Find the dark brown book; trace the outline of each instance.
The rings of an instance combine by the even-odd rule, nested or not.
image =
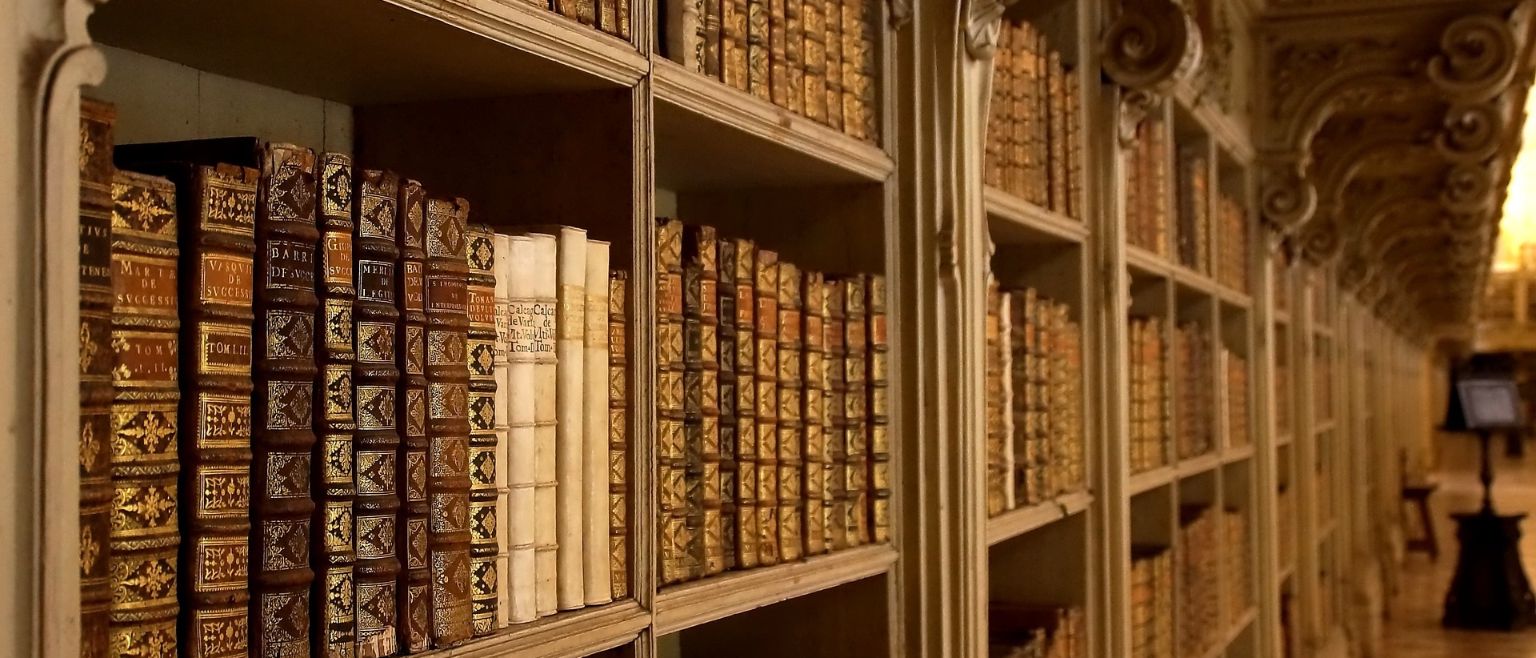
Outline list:
[[[777,347],[778,410],[777,421],[778,477],[777,488],[779,557],[784,562],[797,561],[803,556],[804,540],[802,481],[804,471],[802,405],[803,400],[802,325],[802,295],[803,277],[799,268],[791,262],[780,261],[775,289],[778,298]]]
[[[80,124],[81,139],[79,228],[80,348],[79,368],[80,386],[80,502],[81,658],[104,658],[108,655],[109,613],[112,601],[109,568],[111,505],[113,494],[110,434],[113,393],[112,370],[114,363],[110,338],[113,301],[111,246],[112,179],[115,169],[112,160],[115,108],[107,103],[82,98]]]
[[[842,95],[843,85],[842,0],[821,0],[825,25],[824,45],[825,49],[825,85],[824,90],[825,124],[840,132],[844,129]]]
[[[723,81],[723,50],[725,43],[723,39],[722,5],[730,0],[694,0],[700,8],[699,18],[702,22],[703,30],[703,51],[701,64],[705,75]]]
[[[697,441],[689,429],[685,431],[690,442],[690,466],[696,444],[699,469],[699,528],[695,541],[698,546],[699,577],[724,572],[724,553],[721,509],[722,502],[719,376],[719,321],[718,294],[719,274],[718,241],[716,231],[709,226],[687,226],[685,230],[683,250],[689,274],[685,294],[685,316],[689,322],[697,321],[697,331],[688,326],[685,371],[685,409],[697,408]],[[689,416],[686,421],[691,425],[695,419]]]
[[[757,455],[758,556],[760,566],[770,566],[780,562],[778,488],[779,480],[778,419],[778,277],[779,265],[777,252],[758,248],[753,267],[755,315],[755,345],[756,413]]]
[[[434,648],[451,647],[472,637],[471,609],[470,514],[468,372],[467,335],[468,330],[466,237],[469,206],[466,200],[429,198],[426,203],[426,267],[425,280],[427,325],[426,374],[428,383],[427,428],[428,567],[432,610],[432,639]]]
[[[867,279],[867,394],[869,477],[869,535],[875,543],[889,542],[890,536],[890,509],[892,493],[890,476],[889,399],[889,346],[886,328],[887,318],[887,290],[885,276],[871,274]]]
[[[734,313],[729,315],[722,314],[727,303],[721,302],[722,316],[731,326],[735,352],[734,360],[736,485],[735,489],[736,525],[729,530],[735,543],[737,567],[750,568],[758,565],[759,508],[757,504],[758,480],[757,456],[756,397],[755,283],[754,274],[756,247],[750,240],[738,239],[732,241],[732,247],[720,251],[722,271],[729,270],[733,288],[722,287],[722,294],[729,294]]]
[[[615,0],[596,0],[596,27],[603,32],[616,35],[618,34],[618,17],[617,4]]]
[[[626,40],[632,40],[631,25],[631,11],[630,0],[616,0],[617,24],[617,34],[622,38]]]
[[[717,426],[719,450],[720,524],[721,569],[729,571],[738,567],[738,543],[736,530],[738,521],[737,491],[738,483],[737,446],[737,348],[735,322],[736,315],[734,266],[736,258],[736,244],[730,240],[718,240],[716,246],[718,280],[716,285],[717,341],[717,396],[719,411]]]
[[[845,327],[846,309],[844,284],[839,280],[832,280],[825,283],[826,311],[823,333],[826,353],[827,463],[827,477],[824,513],[829,551],[849,547],[849,536],[847,530],[848,480],[848,467],[846,437],[846,332]]]
[[[475,637],[486,635],[495,630],[498,607],[497,537],[498,519],[497,512],[496,453],[498,442],[496,431],[496,371],[495,278],[493,273],[495,253],[491,229],[483,225],[472,225],[468,233],[467,256],[469,275],[467,290],[469,327],[468,353],[470,442],[469,447],[472,624]]]
[[[988,120],[984,141],[984,184],[992,188],[1014,192],[1003,185],[1004,153],[1002,144],[1006,136],[1005,130],[1011,126],[1011,80],[1012,30],[1006,20],[999,31],[997,45],[993,55],[993,63],[988,110]]]
[[[684,405],[685,352],[682,265],[682,224],[677,219],[658,219],[656,260],[657,350],[657,428],[656,451],[658,467],[658,495],[660,500],[658,522],[660,576],[663,586],[687,580],[690,539],[687,524],[686,459]]]
[[[804,503],[802,517],[805,552],[808,556],[820,554],[829,550],[825,510],[828,463],[826,391],[827,387],[825,324],[827,307],[824,274],[808,270],[804,276],[803,296],[802,367],[804,385],[801,417],[804,427],[802,493]]]
[[[393,172],[365,169],[355,173],[356,217],[354,235],[356,302],[354,310],[356,431],[353,444],[356,498],[354,508],[356,548],[355,581],[358,657],[377,658],[394,654],[397,646],[398,588],[401,565],[397,551],[398,519],[401,507],[397,484],[399,436],[397,341],[400,313],[397,309],[397,262],[400,252],[396,242],[400,181]]]
[[[701,271],[697,263],[689,262],[683,265],[683,327],[684,349],[683,398],[683,476],[685,515],[687,534],[686,556],[682,576],[685,581],[702,577],[705,558],[704,534],[703,449],[701,364],[702,358],[699,298]],[[685,234],[692,227],[685,227]]]
[[[317,167],[317,225],[321,235],[316,266],[316,293],[320,304],[315,318],[319,333],[316,343],[317,369],[316,392],[322,404],[313,421],[318,441],[312,463],[316,502],[312,555],[315,580],[312,596],[311,629],[315,651],[326,658],[348,658],[356,654],[356,637],[353,568],[355,557],[353,502],[355,495],[353,460],[353,435],[356,429],[353,390],[353,309],[355,297],[352,245],[353,184],[351,156],[328,151],[320,155]]]
[[[868,345],[867,322],[867,299],[868,275],[854,275],[843,280],[845,309],[845,358],[844,433],[847,464],[847,490],[846,529],[849,545],[855,546],[871,541],[868,519],[870,506],[868,470],[869,466],[869,453],[866,385]]]
[[[617,600],[629,598],[630,567],[629,546],[630,529],[629,406],[629,393],[627,312],[629,281],[627,271],[614,271],[610,273],[609,296],[609,400],[610,492],[610,558],[612,599]]]
[[[770,48],[770,15],[769,0],[746,0],[748,27],[746,37],[747,65],[747,82],[750,93],[761,100],[773,102],[772,70]]]
[[[121,655],[174,656],[177,642],[178,504],[178,308],[175,186],[167,179],[122,170],[115,172],[112,183],[111,240],[111,280],[113,291],[110,345],[113,349],[111,424],[113,502],[111,506],[110,569],[113,598],[109,615],[111,653]]]
[[[397,612],[400,649],[411,654],[431,648],[432,605],[429,583],[428,515],[429,511],[427,476],[428,461],[426,347],[426,198],[421,183],[405,178],[399,185],[396,238],[399,251],[396,297],[399,313],[395,348],[400,377],[396,395],[398,429],[401,443],[397,456],[397,487],[402,505],[396,528],[397,539],[396,554],[404,565],[397,589]]]

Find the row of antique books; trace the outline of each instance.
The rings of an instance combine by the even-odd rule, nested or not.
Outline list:
[[[989,604],[988,617],[988,658],[1088,658],[1086,612],[1080,607],[1054,607],[995,601]]]
[[[1202,144],[1181,146],[1178,150],[1176,176],[1177,223],[1175,231],[1177,263],[1200,273],[1210,273],[1212,256],[1210,186],[1210,164]]]
[[[1217,392],[1214,386],[1215,348],[1209,328],[1197,322],[1187,321],[1174,328],[1172,345],[1175,415],[1175,445],[1180,459],[1186,459],[1210,453],[1215,448],[1216,434],[1215,430]]]
[[[1177,561],[1179,600],[1177,625],[1181,655],[1194,656],[1203,655],[1223,639],[1226,632],[1252,604],[1250,546],[1247,515],[1236,508],[1219,510],[1209,506],[1181,508]]]
[[[1168,256],[1171,206],[1169,196],[1172,153],[1170,138],[1162,120],[1154,116],[1146,119],[1138,125],[1134,140],[1126,156],[1127,176],[1126,180],[1125,215],[1127,243],[1164,257]]]
[[[1239,508],[1227,507],[1222,514],[1222,530],[1224,534],[1222,545],[1224,573],[1222,581],[1223,609],[1225,613],[1224,627],[1230,630],[1255,603],[1254,578],[1252,544],[1248,514]]]
[[[880,129],[879,60],[882,3],[877,0],[662,0],[660,13],[661,45],[665,56],[683,66],[794,113],[864,141],[878,142]]]
[[[1082,220],[1085,212],[1081,85],[1071,66],[1064,64],[1062,53],[1050,46],[1044,32],[1027,22],[1002,21],[994,62],[986,139],[984,175],[986,184],[1068,217]]]
[[[627,41],[632,40],[631,25],[631,2],[627,0],[521,0],[534,6],[555,12],[570,19],[623,39]]]
[[[857,274],[834,277],[801,268],[747,239],[722,239],[714,228],[662,218],[657,225],[658,307],[658,420],[659,544],[661,584],[670,585],[736,570],[777,564],[863,544],[890,541],[890,468],[886,286],[882,275]]]
[[[1175,262],[1196,272],[1215,276],[1218,282],[1232,289],[1246,292],[1249,287],[1249,236],[1246,207],[1242,200],[1222,190],[1212,199],[1211,165],[1203,145],[1189,145],[1175,150],[1161,119],[1150,118],[1139,125],[1127,159],[1126,226],[1128,243],[1161,256],[1170,256],[1170,241]],[[1176,160],[1172,192],[1176,207],[1171,207],[1169,195],[1169,165]]]
[[[1186,655],[1176,653],[1174,594],[1175,581],[1174,552],[1166,546],[1133,545],[1131,569],[1131,649],[1130,658],[1173,658],[1177,655]]]
[[[1168,344],[1164,320],[1155,317],[1133,316],[1129,319],[1130,409],[1130,465],[1133,473],[1155,469],[1170,464],[1173,433],[1173,416],[1170,371],[1167,361]]]
[[[1082,411],[1083,374],[1081,332],[1071,319],[1068,305],[1054,301],[1032,289],[1002,291],[994,281],[989,283],[986,323],[987,505],[989,515],[1044,502],[1054,497],[1086,488],[1085,435]]]
[[[609,245],[568,226],[504,235],[472,222],[467,200],[428,194],[420,183],[390,171],[354,166],[349,155],[245,138],[113,146],[114,108],[87,101],[81,118],[81,398],[82,636],[86,656],[387,656],[455,645],[512,624],[627,596],[626,274],[609,270]]]

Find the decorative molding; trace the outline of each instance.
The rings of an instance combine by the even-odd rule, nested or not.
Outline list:
[[[972,60],[990,60],[995,52],[1001,27],[1001,19],[1006,7],[1014,0],[963,0],[962,13],[965,51]],[[908,0],[890,0],[894,2],[908,2]]]
[[[893,29],[901,29],[911,22],[913,14],[912,0],[887,0],[888,20],[889,26]]]
[[[1202,56],[1200,33],[1192,18],[1178,5],[1168,0],[1124,0],[1120,10],[1106,30],[1100,44],[1103,68],[1112,80],[1123,87],[1160,94],[1168,91],[1179,81],[1188,78],[1200,64]]]

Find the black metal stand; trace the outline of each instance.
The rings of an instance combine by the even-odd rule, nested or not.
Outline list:
[[[1443,623],[1446,627],[1515,631],[1536,622],[1536,604],[1519,553],[1520,522],[1526,515],[1499,515],[1494,512],[1491,499],[1492,471],[1489,455],[1490,431],[1480,431],[1481,459],[1480,477],[1483,487],[1482,507],[1476,514],[1453,514],[1458,526],[1457,536],[1460,546],[1455,576],[1445,601]]]

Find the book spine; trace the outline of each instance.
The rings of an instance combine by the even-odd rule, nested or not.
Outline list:
[[[697,263],[687,261],[683,267],[683,340],[684,344],[683,401],[683,477],[686,536],[683,580],[702,578],[705,559],[704,526],[703,445],[701,363],[702,359],[700,309],[699,303],[701,271]],[[685,236],[691,232],[692,227],[685,227]]]
[[[1013,470],[1013,439],[1015,432],[1016,420],[1012,406],[1014,394],[1013,374],[1015,366],[1011,347],[1015,330],[1013,322],[1013,308],[1016,297],[1015,293],[1007,292],[1000,295],[998,311],[999,335],[996,353],[999,360],[998,375],[1000,389],[999,404],[1000,422],[997,448],[1001,462],[998,468],[998,480],[1001,487],[1000,493],[1004,508],[1011,509],[1016,508],[1014,484],[1011,474]]]
[[[840,31],[842,39],[841,58],[841,84],[842,94],[841,101],[844,133],[857,138],[862,138],[862,116],[859,91],[863,83],[860,65],[863,44],[861,38],[863,31],[861,24],[867,0],[841,0],[841,12]]]
[[[611,534],[609,500],[611,484],[610,464],[609,387],[609,285],[610,243],[590,239],[586,244],[583,358],[583,484],[582,493],[584,595],[586,605],[601,605],[613,601],[609,545]]]
[[[1026,23],[1015,24],[1008,30],[1011,34],[1010,114],[1012,118],[1010,132],[1003,145],[1006,149],[1004,174],[1005,186],[1030,203],[1039,205],[1040,201],[1035,183],[1038,178],[1038,164],[1034,159],[1034,141],[1037,121],[1035,95],[1034,38],[1032,28]]]
[[[1066,119],[1068,111],[1065,76],[1066,72],[1062,65],[1060,53],[1052,49],[1047,56],[1049,120],[1048,149],[1050,192],[1050,209],[1064,215],[1070,212],[1068,198],[1069,184],[1067,180],[1067,136]]]
[[[1083,133],[1082,118],[1083,113],[1081,76],[1075,71],[1071,71],[1065,77],[1067,104],[1066,129],[1066,146],[1068,190],[1067,195],[1069,217],[1083,221],[1087,216],[1086,212],[1084,146],[1085,138]]]
[[[774,97],[773,92],[770,35],[770,0],[746,0],[748,13],[747,50],[748,88],[752,95],[762,100],[772,102]]]
[[[109,652],[113,655],[175,656],[177,652],[178,492],[178,307],[175,185],[167,179],[118,170],[111,180],[111,284],[113,292],[110,345],[113,351],[111,418],[111,453],[113,496],[110,524],[110,584],[114,595],[109,613]]]
[[[805,76],[803,7],[806,0],[783,0],[785,16],[784,27],[786,74],[785,78],[787,106],[794,113],[804,115],[804,80]]]
[[[778,382],[778,485],[778,524],[780,560],[786,562],[798,560],[803,556],[804,534],[802,491],[804,467],[803,382],[802,297],[803,277],[800,270],[793,263],[782,261],[778,265],[777,288],[779,317],[777,338],[778,348],[777,376]]]
[[[689,446],[697,446],[699,518],[694,540],[701,550],[697,555],[696,576],[714,575],[725,571],[722,520],[721,439],[719,429],[721,410],[719,395],[719,322],[718,294],[719,276],[718,239],[715,229],[705,226],[685,227],[684,254],[691,280],[685,284],[685,315],[697,321],[697,331],[688,326],[685,371],[685,412],[689,406],[697,409],[697,441]],[[690,449],[690,464],[695,461]]]
[[[883,4],[872,0],[852,0],[859,8],[857,61],[859,74],[855,79],[853,88],[857,98],[858,116],[858,128],[854,136],[869,142],[878,142],[880,126],[878,93],[880,72],[879,67],[879,38],[881,22],[880,15]],[[844,58],[850,54],[845,47]],[[849,24],[845,21],[845,30]]]
[[[401,379],[397,359],[397,334],[401,315],[397,307],[397,262],[401,253],[397,245],[397,211],[400,192],[400,178],[391,172],[364,169],[354,176],[355,213],[354,239],[356,302],[353,312],[355,409],[356,432],[353,440],[354,502],[354,535],[356,542],[356,560],[354,569],[358,658],[382,658],[396,653],[398,616],[398,580],[402,571],[397,548],[398,520],[401,510],[396,477],[400,442],[397,396]]]
[[[596,9],[594,0],[554,0],[554,10],[561,15],[572,18],[585,25],[593,25],[596,21]]]
[[[847,509],[849,540],[854,546],[871,542],[869,515],[871,507],[869,468],[870,458],[867,376],[868,370],[868,275],[855,275],[845,281],[845,310],[846,355],[845,368],[846,390],[845,398],[847,471],[849,505]]]
[[[705,73],[705,40],[703,36],[706,29],[704,22],[705,18],[700,10],[703,3],[696,0],[665,0],[663,4],[666,18],[665,29],[666,55],[692,72]]]
[[[320,623],[310,615],[312,518],[316,507],[311,497],[311,459],[317,441],[313,428],[316,316],[320,306],[315,293],[316,197],[316,158],[309,149],[283,144],[271,144],[262,149],[256,232],[257,243],[256,328],[255,383],[255,418],[252,430],[252,565],[261,565],[253,577],[251,636],[254,655],[270,657],[308,651],[311,625]]]
[[[689,540],[686,523],[687,508],[685,478],[686,463],[684,429],[684,318],[682,267],[682,225],[677,219],[658,219],[656,230],[657,378],[657,431],[656,446],[660,505],[658,521],[660,580],[663,585],[686,581]]]
[[[729,258],[722,260],[722,269],[730,269],[733,285],[729,292],[735,312],[730,316],[734,341],[735,399],[736,525],[731,531],[736,544],[737,565],[741,568],[751,568],[759,565],[758,451],[756,399],[755,278],[756,247],[750,240],[735,239],[729,252]]]
[[[497,603],[494,628],[504,628],[512,622],[511,573],[510,463],[510,405],[509,394],[511,387],[510,351],[511,339],[511,283],[512,269],[510,236],[492,233],[491,237],[493,253],[492,264],[494,319],[494,349],[496,357],[493,367],[493,376],[496,386],[493,402],[496,411],[493,426],[496,440],[493,481],[495,492],[496,525],[493,532],[497,548],[495,563],[497,579],[494,585]]]
[[[802,113],[806,118],[819,123],[826,123],[826,71],[827,67],[826,44],[827,32],[825,10],[825,0],[801,0],[801,21],[803,35],[802,55],[804,72],[801,89],[803,109]]]
[[[826,312],[825,279],[821,272],[807,271],[804,276],[803,292],[802,369],[804,383],[801,416],[804,429],[802,489],[803,511],[801,515],[806,555],[818,555],[828,551],[826,519],[824,510],[826,490],[827,439],[826,424],[826,387],[827,383],[824,327]]]
[[[722,50],[724,46],[722,19],[722,5],[725,0],[695,0],[703,20],[703,52],[701,60],[702,72],[709,77],[723,81],[723,55]]]
[[[1004,481],[1005,467],[1004,453],[1007,442],[1004,434],[1002,418],[1007,413],[1005,409],[1007,400],[1003,393],[1002,381],[1007,377],[1002,366],[1001,300],[1007,295],[1000,292],[996,281],[989,272],[986,291],[985,342],[986,365],[984,370],[987,409],[986,426],[987,483],[986,500],[988,516],[995,516],[1011,506],[1006,503]]]
[[[1054,99],[1050,93],[1052,77],[1049,70],[1049,57],[1050,49],[1044,32],[1034,25],[1029,28],[1032,75],[1030,95],[1033,120],[1029,144],[1031,151],[1030,158],[1034,168],[1030,173],[1030,180],[1033,187],[1037,206],[1050,207],[1051,197],[1051,173],[1052,163],[1050,147],[1050,123]]]
[[[737,458],[737,414],[736,364],[737,350],[735,324],[736,310],[734,293],[735,281],[733,268],[736,260],[735,241],[719,239],[716,244],[718,279],[715,286],[715,309],[717,317],[716,346],[717,385],[715,393],[719,410],[717,425],[719,456],[718,464],[720,509],[719,527],[722,571],[737,569],[739,563],[736,530],[738,519],[737,490],[739,486]]]
[[[557,235],[557,292],[556,339],[557,361],[556,402],[558,418],[556,429],[557,514],[556,519],[557,540],[556,563],[558,608],[563,611],[585,606],[583,567],[583,534],[582,509],[584,438],[583,429],[583,346],[585,322],[585,260],[587,249],[586,231],[577,228],[559,227]]]
[[[618,34],[618,19],[616,2],[613,0],[596,0],[596,27],[603,32],[616,35]]]
[[[1011,126],[1011,69],[1012,31],[1005,21],[999,32],[997,44],[993,56],[993,64],[988,109],[988,117],[984,145],[984,166],[983,175],[985,186],[1008,191],[1003,182],[1004,156],[1003,140],[1007,137],[1004,131]]]
[[[721,79],[725,84],[739,90],[745,91],[749,90],[749,80],[747,49],[748,25],[748,7],[747,0],[718,0],[720,16],[720,44],[719,51]]]
[[[843,103],[842,99],[843,85],[843,59],[842,0],[823,0],[822,8],[825,25],[825,88],[824,92],[825,118],[827,125],[837,131],[844,131]]]
[[[400,376],[396,397],[397,421],[401,442],[397,457],[397,488],[403,505],[396,528],[398,558],[404,563],[397,590],[397,612],[400,649],[411,654],[431,647],[431,599],[429,584],[427,461],[428,444],[427,422],[425,237],[425,192],[418,181],[401,180],[397,205],[398,284],[396,298],[400,310],[395,349]]]
[[[470,433],[469,437],[471,601],[471,624],[474,637],[488,635],[496,629],[499,606],[497,588],[501,578],[497,566],[498,549],[497,536],[499,524],[497,474],[502,465],[497,459],[497,363],[500,357],[497,350],[495,280],[493,272],[495,257],[494,242],[489,227],[476,224],[469,228],[466,254],[469,276],[467,288],[469,405]]]
[[[631,17],[631,9],[630,0],[616,0],[617,24],[617,34],[626,41],[632,40]]]
[[[496,234],[494,255],[497,339],[497,429],[498,543],[502,556],[498,560],[498,626],[525,623],[537,619],[536,595],[534,437],[534,382],[535,325],[526,280],[532,257],[530,237]]]
[[[109,618],[113,596],[109,567],[111,514],[113,494],[111,445],[108,439],[112,418],[113,385],[112,378],[111,316],[114,298],[111,261],[112,227],[113,128],[117,117],[113,105],[82,98],[80,122],[79,252],[80,326],[79,392],[81,409],[79,446],[80,462],[80,634],[82,658],[105,658],[109,651]]]
[[[887,290],[885,276],[869,274],[867,288],[867,396],[869,468],[868,472],[870,504],[869,512],[870,536],[875,543],[887,543],[890,538],[890,509],[892,494],[890,475],[889,406],[889,345],[887,331]]]
[[[609,557],[612,598],[616,600],[630,598],[630,506],[629,485],[630,479],[629,456],[629,387],[627,317],[629,280],[625,271],[614,270],[609,274],[608,317],[609,365],[608,381],[609,419],[609,516],[610,520]]]
[[[528,286],[522,290],[514,289],[514,326],[528,328],[519,345],[514,345],[514,353],[527,352],[532,354],[532,377],[526,389],[518,385],[520,370],[514,366],[514,386],[529,393],[525,396],[513,395],[514,423],[526,416],[526,409],[519,410],[519,398],[532,400],[532,445],[519,440],[517,424],[513,426],[512,481],[516,484],[524,474],[518,464],[532,464],[534,489],[533,539],[535,567],[533,584],[535,608],[540,618],[558,612],[557,559],[558,540],[557,525],[557,356],[557,238],[551,234],[529,233],[527,269],[520,269],[514,281],[524,281]],[[524,262],[514,257],[514,265]]]
[[[823,331],[827,363],[827,448],[828,460],[826,498],[824,513],[830,550],[838,550],[850,547],[847,523],[848,491],[847,487],[846,402],[846,295],[841,280],[826,281],[826,318]]]
[[[790,109],[789,78],[790,67],[787,50],[788,37],[787,14],[787,3],[791,0],[765,0],[767,7],[767,24],[766,43],[768,50],[769,68],[768,72],[770,99],[773,104],[786,109]]]
[[[778,489],[779,476],[778,423],[779,417],[778,400],[778,257],[776,252],[758,248],[753,269],[755,304],[755,350],[757,460],[758,548],[759,565],[770,566],[780,562]]]
[[[354,568],[355,558],[353,436],[356,430],[353,389],[353,310],[355,298],[352,233],[352,161],[348,155],[328,151],[320,155],[317,165],[317,226],[321,234],[316,266],[318,308],[314,320],[320,331],[316,341],[316,392],[323,403],[313,417],[317,441],[311,461],[315,503],[312,561],[315,577],[311,594],[311,644],[326,658],[350,658],[356,651],[356,613],[354,605]]]
[[[1032,410],[1033,400],[1032,374],[1035,331],[1033,313],[1036,305],[1034,289],[1027,289],[1020,293],[1013,293],[1010,306],[1011,318],[1009,343],[1000,347],[1011,354],[1013,369],[1001,375],[1012,383],[1012,394],[1005,404],[1015,420],[1013,431],[1008,435],[1005,458],[1007,465],[1005,490],[1012,493],[1008,497],[1008,507],[1016,507],[1030,504],[1030,467],[1028,448],[1033,439],[1034,415]]]

